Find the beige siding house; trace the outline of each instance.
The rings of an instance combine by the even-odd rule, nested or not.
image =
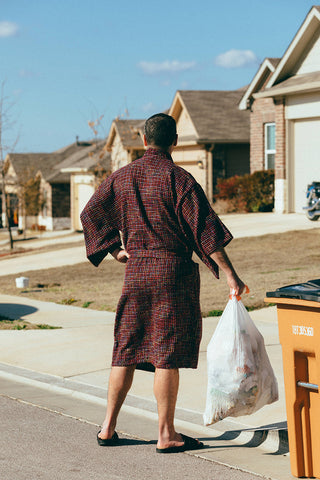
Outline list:
[[[178,91],[168,112],[177,121],[178,139],[178,145],[172,154],[174,162],[189,171],[201,185],[211,202],[218,177],[227,177],[237,174],[249,173],[249,128],[250,116],[248,111],[239,111],[238,104],[244,93],[243,89],[234,91]],[[143,129],[145,120],[116,120],[112,124],[106,145],[111,154],[112,172],[142,156],[145,150],[143,143]]]
[[[251,111],[251,155],[250,162],[252,171],[270,168],[275,168],[275,212],[282,213],[296,212],[301,213],[306,201],[305,197],[307,185],[313,181],[320,181],[320,21],[320,6],[313,6],[281,59],[267,59],[263,62],[240,102],[240,109]]]
[[[241,175],[249,172],[249,157],[250,117],[249,112],[238,110],[238,104],[244,93],[243,89],[232,91],[177,91],[169,112],[176,119],[178,134],[178,145],[173,153],[173,161],[190,172],[202,186],[209,200],[212,201],[218,178],[226,178],[236,174]]]
[[[143,142],[143,134],[144,120],[115,119],[112,123],[107,140],[107,148],[111,154],[111,159],[112,171],[115,171],[124,166],[130,163],[143,155],[145,150]]]
[[[80,215],[86,204],[93,194],[99,184],[111,171],[111,156],[105,149],[105,140],[101,141],[89,143],[80,150],[75,152],[59,164],[60,173],[70,175],[70,212],[71,230],[82,231],[82,225],[80,219]]]
[[[110,155],[105,152],[102,157],[97,158],[96,151],[106,143],[86,142],[76,142],[52,153],[8,154],[5,161],[7,169],[6,178],[6,191],[10,196],[12,200],[11,216],[17,219],[17,226],[21,230],[35,226],[48,230],[79,229],[79,218],[80,212],[96,188],[97,179],[110,167],[108,163]],[[42,208],[37,216],[28,217],[22,209],[21,192],[26,180],[37,177],[40,179],[40,187]]]
[[[5,182],[7,193],[15,194],[18,199],[18,228],[22,230],[36,226],[49,230],[70,228],[70,199],[69,176],[61,176],[60,171],[56,169],[56,165],[60,163],[63,159],[65,154],[69,154],[73,147],[69,146],[64,151],[54,152],[50,154],[43,153],[18,154],[20,153],[8,154],[5,160],[7,171]],[[34,216],[27,215],[23,208],[21,198],[21,193],[25,187],[27,181],[36,177],[40,178],[40,187],[42,207],[38,215]]]

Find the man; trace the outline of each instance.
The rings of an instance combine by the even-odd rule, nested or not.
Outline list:
[[[204,445],[196,440],[176,432],[174,426],[174,415],[179,383],[179,368],[196,368],[202,329],[199,299],[199,266],[190,259],[194,251],[218,278],[219,267],[225,272],[230,289],[240,296],[244,288],[223,248],[233,237],[211,208],[201,187],[190,174],[173,163],[171,154],[177,143],[176,123],[172,117],[164,114],[156,114],[147,120],[145,126],[144,144],[149,147],[143,157],[115,172],[105,180],[89,201],[81,215],[88,258],[97,267],[109,251],[118,262],[126,263],[124,286],[117,308],[112,368],[109,380],[107,412],[102,428],[98,433],[98,444],[103,445],[117,444],[118,437],[115,431],[118,414],[132,383],[135,368],[141,364],[151,364],[155,367],[154,392],[157,401],[159,422],[157,453],[169,453],[200,448]]]

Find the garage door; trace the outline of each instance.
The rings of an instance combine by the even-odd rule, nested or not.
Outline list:
[[[94,193],[94,189],[93,185],[89,184],[76,184],[77,192],[77,202],[76,206],[77,210],[75,213],[75,229],[78,230],[82,230],[82,226],[80,218],[80,215],[85,206],[93,194]]]
[[[320,181],[320,118],[310,119],[311,120],[296,121],[294,124],[294,166],[294,208],[296,213],[301,213],[303,207],[306,203],[306,191],[307,185],[313,181]]]

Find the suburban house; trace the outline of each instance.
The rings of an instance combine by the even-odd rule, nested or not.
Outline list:
[[[209,200],[212,201],[218,178],[226,178],[237,174],[242,175],[250,172],[250,147],[249,143],[250,131],[250,112],[238,110],[239,102],[244,93],[243,89],[232,91],[177,91],[168,114],[173,116],[177,122],[178,144],[173,153],[174,162],[189,171],[202,186]]]
[[[85,158],[96,150],[96,142],[76,142],[52,153],[30,153],[26,154],[16,153],[7,154],[5,161],[5,188],[10,200],[10,216],[13,220],[11,224],[16,224],[21,231],[27,228],[38,228],[48,230],[54,230],[71,229],[70,211],[71,207],[70,184],[71,173],[68,169],[80,159]],[[23,207],[22,192],[28,190],[28,182],[35,178],[39,179],[40,201],[40,210],[38,214],[26,214]]]
[[[95,142],[84,148],[74,153],[56,167],[60,169],[61,175],[69,175],[69,186],[71,201],[70,208],[70,212],[71,230],[82,231],[82,225],[80,219],[80,215],[86,204],[93,194],[97,187],[106,176],[111,173],[111,154],[105,150],[106,140]]]
[[[202,186],[211,202],[218,177],[226,178],[236,174],[242,175],[249,172],[250,168],[249,144],[250,116],[249,112],[238,110],[238,104],[245,90],[237,90],[235,91],[177,91],[168,113],[174,117],[177,123],[178,138],[178,145],[173,152],[172,156],[175,163],[181,166],[191,173]],[[143,142],[143,129],[145,120],[128,120],[117,119],[113,121],[107,141],[107,147],[111,153],[112,172],[142,156],[145,150]]]
[[[115,171],[124,166],[130,163],[144,154],[145,148],[143,142],[143,129],[145,120],[123,119],[115,119],[112,123],[108,137],[106,147],[111,153],[111,157],[112,171]]]
[[[281,59],[269,58],[264,60],[240,101],[239,108],[243,111],[250,111],[250,166],[251,172],[271,168],[275,169],[275,212],[280,213],[301,212],[305,202],[307,185],[313,181],[320,181],[320,17],[320,6],[313,6]]]
[[[13,153],[7,155],[5,161],[6,170],[5,187],[8,194],[15,195],[17,200],[14,214],[18,220],[18,228],[21,230],[37,226],[51,231],[54,227],[59,229],[58,223],[66,225],[69,214],[70,198],[68,194],[68,186],[65,179],[56,178],[54,167],[57,162],[61,161],[61,155],[57,153],[50,154],[34,153],[27,154]],[[28,188],[29,182],[36,178],[40,180],[39,190],[41,197],[41,204],[39,213],[30,215],[30,213],[24,210],[22,197]]]

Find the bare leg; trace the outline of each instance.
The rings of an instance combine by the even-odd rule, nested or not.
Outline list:
[[[174,430],[174,416],[179,384],[179,369],[156,369],[154,380],[154,393],[157,401],[159,422],[159,434],[157,446],[159,448],[164,448],[183,445],[182,437]]]
[[[109,379],[107,410],[106,415],[99,437],[103,439],[107,439],[111,438],[115,430],[118,415],[122,405],[131,386],[136,365],[131,366],[119,367],[112,367]]]

